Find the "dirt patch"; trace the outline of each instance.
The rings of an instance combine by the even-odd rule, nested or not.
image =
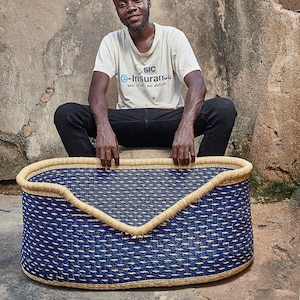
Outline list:
[[[0,194],[5,195],[20,195],[21,193],[21,189],[18,185],[15,180],[3,180],[5,181],[0,181]]]
[[[274,0],[275,3],[277,3],[281,4],[283,8],[290,10],[295,10],[293,11],[300,10],[300,1],[298,0]]]

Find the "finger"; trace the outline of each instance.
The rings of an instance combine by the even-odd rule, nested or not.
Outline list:
[[[186,150],[185,150],[181,148],[179,150],[179,161],[181,166],[187,165],[186,164],[186,156],[187,158],[186,154]]]
[[[111,162],[112,158],[111,151],[110,149],[106,149],[105,152],[106,167],[109,168],[111,167]]]
[[[174,146],[172,149],[171,155],[173,159],[173,162],[175,166],[178,166],[179,163],[177,154],[177,150]]]
[[[106,168],[111,168],[111,160],[106,160]]]
[[[112,157],[113,157],[115,161],[115,165],[118,166],[119,166],[119,154],[118,147],[117,147],[113,149],[112,152]]]
[[[191,161],[190,156],[190,152],[189,154],[188,148],[187,150],[183,152],[182,164],[183,166],[187,166],[189,165]]]
[[[102,167],[106,168],[107,166],[107,161],[106,150],[100,148],[100,156],[99,156],[100,158]]]
[[[106,165],[106,160],[104,159],[100,159],[102,167],[104,167],[105,169]]]
[[[100,158],[100,150],[97,146],[96,149],[96,157]]]
[[[195,163],[195,148],[193,143],[190,148],[191,163]]]

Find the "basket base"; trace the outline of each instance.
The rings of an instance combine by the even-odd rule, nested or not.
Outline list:
[[[125,290],[129,289],[150,288],[154,288],[183,286],[201,284],[213,282],[225,279],[233,276],[247,269],[253,262],[254,258],[252,257],[248,262],[241,266],[226,272],[220,273],[216,275],[178,279],[158,280],[148,280],[138,281],[116,284],[93,284],[64,282],[45,280],[36,276],[32,275],[25,270],[22,265],[22,270],[26,276],[35,281],[48,285],[59,287],[74,288],[78,289],[95,290]]]

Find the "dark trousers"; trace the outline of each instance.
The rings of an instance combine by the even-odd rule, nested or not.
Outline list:
[[[119,144],[128,147],[171,147],[175,133],[181,120],[183,109],[170,110],[151,108],[145,109],[127,109],[121,110],[109,109],[108,114],[110,123],[116,135]],[[224,155],[234,123],[237,114],[233,104],[230,100],[223,98],[218,97],[205,101],[194,125],[195,136],[204,135],[197,156]],[[95,156],[95,149],[92,145],[89,137],[96,137],[96,128],[94,119],[89,106],[75,103],[66,103],[57,108],[55,113],[54,120],[57,129],[66,150],[69,156]]]

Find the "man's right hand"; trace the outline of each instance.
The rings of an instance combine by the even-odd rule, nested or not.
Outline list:
[[[119,151],[117,138],[110,125],[108,124],[107,126],[103,126],[100,131],[98,131],[96,139],[96,155],[101,161],[101,165],[106,168],[110,168],[111,167],[112,159],[116,160],[115,161],[115,165],[118,166],[119,164]]]
[[[110,168],[111,166],[112,159],[116,160],[115,161],[115,165],[119,165],[119,157],[118,142],[115,134],[109,122],[108,115],[108,105],[106,95],[110,79],[108,75],[104,73],[100,72],[93,72],[93,75],[88,99],[90,105],[91,111],[94,117],[97,130],[96,145],[96,155],[101,161],[102,167]]]

